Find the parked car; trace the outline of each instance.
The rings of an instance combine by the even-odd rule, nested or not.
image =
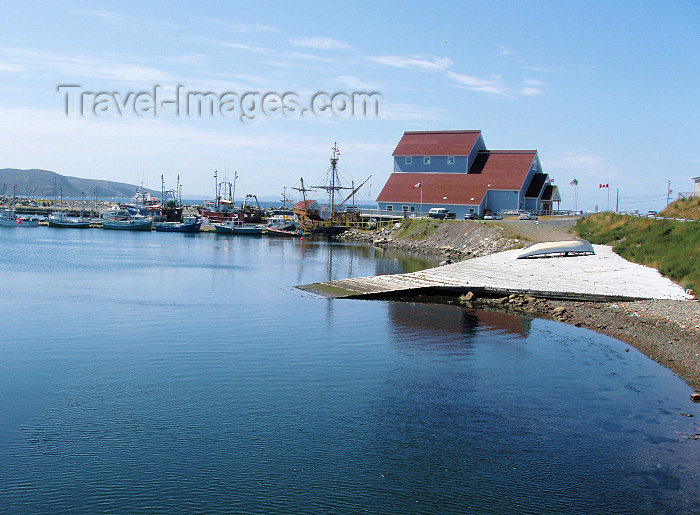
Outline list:
[[[503,219],[501,215],[493,213],[488,214],[484,215],[484,220],[501,220]]]
[[[521,220],[537,220],[538,218],[537,216],[531,213],[524,212],[526,213],[520,213],[519,218]]]
[[[430,208],[428,215],[429,218],[438,219],[456,219],[456,214],[450,211],[445,208]]]
[[[656,211],[651,210],[646,213],[647,218],[655,218],[658,214],[658,212]]]
[[[464,218],[466,220],[474,220],[478,218],[477,214],[475,213],[467,212],[469,213],[465,213]]]

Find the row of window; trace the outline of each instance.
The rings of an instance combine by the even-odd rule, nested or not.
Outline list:
[[[450,165],[454,165],[455,163],[455,157],[453,156],[448,156],[447,159],[447,164]],[[405,164],[409,165],[412,164],[412,160],[413,156],[406,156],[405,159]],[[423,159],[423,164],[426,165],[430,164],[430,161],[431,157],[429,156],[424,156]]]

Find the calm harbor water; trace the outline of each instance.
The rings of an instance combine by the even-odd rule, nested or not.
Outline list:
[[[700,432],[700,406],[689,402],[690,389],[665,369],[616,340],[555,322],[442,305],[323,299],[298,290],[295,285],[345,277],[408,271],[427,266],[427,262],[362,246],[282,239],[89,230],[0,229],[0,285],[3,300],[0,351],[0,511],[11,513],[214,513],[700,513],[700,442],[689,438]]]

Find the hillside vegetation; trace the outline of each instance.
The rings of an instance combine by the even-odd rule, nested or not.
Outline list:
[[[682,218],[700,220],[700,197],[691,197],[689,198],[681,199],[670,204],[661,214],[661,216],[678,218]]]
[[[687,289],[692,289],[697,298],[700,293],[700,222],[686,222],[640,218],[606,212],[587,216],[578,222],[575,229],[580,236],[592,243],[613,245],[613,250],[621,256],[633,262],[657,268],[661,273]],[[678,216],[684,218],[691,218],[685,214],[698,207],[698,201],[678,201],[679,206],[669,206],[662,216]]]

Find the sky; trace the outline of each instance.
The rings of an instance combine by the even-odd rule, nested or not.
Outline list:
[[[369,180],[361,190],[359,201],[373,203],[393,169],[392,153],[405,130],[480,130],[488,149],[537,149],[542,166],[560,188],[562,209],[615,209],[619,194],[619,210],[660,210],[665,207],[670,180],[671,198],[694,189],[692,178],[700,175],[700,1],[581,1],[285,2],[83,2],[30,1],[0,3],[0,168],[45,169],[69,176],[125,182],[160,190],[162,177],[167,190],[182,184],[182,196],[215,196],[215,179],[236,181],[236,197],[299,197],[291,187],[323,181],[335,143],[340,151],[340,174],[347,184]],[[356,94],[373,94],[369,113],[352,104]],[[199,94],[209,94],[203,113],[196,101]]]

